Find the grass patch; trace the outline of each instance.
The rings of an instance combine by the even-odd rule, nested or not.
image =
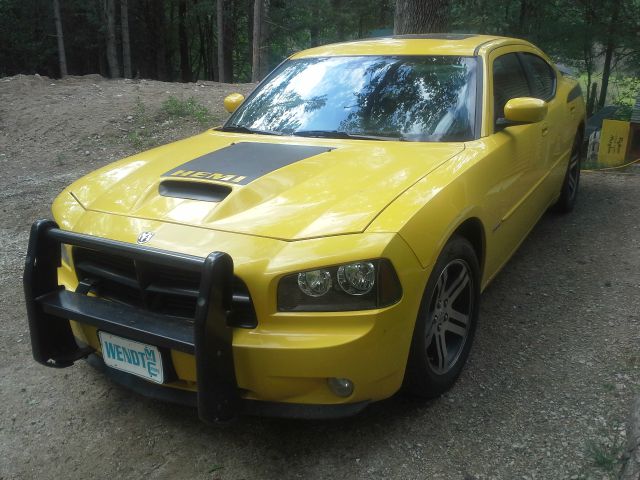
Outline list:
[[[137,150],[148,148],[155,146],[157,142],[153,137],[154,124],[156,123],[153,118],[149,115],[146,107],[139,97],[138,97],[132,113],[127,119],[131,122],[131,128],[127,133],[127,139],[132,146]]]
[[[622,455],[625,449],[625,442],[621,435],[618,433],[612,435],[608,435],[600,441],[591,441],[587,443],[586,453],[594,466],[610,476],[610,478],[615,478],[622,465]]]
[[[142,132],[136,130],[127,134],[127,138],[131,145],[138,150],[151,147],[155,145],[155,143],[150,135],[145,134]]]
[[[171,119],[181,118],[182,119],[191,118],[203,124],[215,122],[215,118],[205,106],[197,102],[193,97],[183,100],[171,96],[166,100],[164,101],[159,112],[166,118]]]
[[[58,153],[56,156],[55,163],[57,166],[61,166],[65,165],[67,160],[66,156],[62,153]]]
[[[215,125],[218,120],[205,106],[199,103],[192,97],[182,100],[170,95],[161,105],[159,109],[151,111],[138,97],[131,114],[126,117],[126,128],[120,128],[126,132],[126,138],[129,144],[137,151],[148,149],[175,139],[176,133],[184,131],[184,136],[197,133],[203,127],[209,127]]]

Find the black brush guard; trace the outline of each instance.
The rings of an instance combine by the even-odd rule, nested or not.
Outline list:
[[[233,260],[227,253],[214,252],[204,258],[172,252],[61,230],[54,221],[41,220],[34,223],[31,229],[23,281],[33,355],[36,361],[49,367],[64,368],[94,352],[92,348],[79,346],[73,337],[69,319],[94,326],[101,330],[152,345],[182,351],[195,356],[198,389],[197,405],[200,418],[209,423],[229,420],[237,416],[242,406],[236,380],[232,348],[232,329],[226,324],[232,303]],[[57,270],[61,263],[61,244],[70,245],[183,270],[201,272],[194,325],[177,321],[172,317],[85,295],[89,288],[81,284],[77,292],[68,291],[58,284]]]

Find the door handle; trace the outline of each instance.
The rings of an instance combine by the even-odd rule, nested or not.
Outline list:
[[[549,130],[548,124],[547,126],[546,124],[542,126],[542,130],[541,131],[542,136],[546,136],[548,134]]]

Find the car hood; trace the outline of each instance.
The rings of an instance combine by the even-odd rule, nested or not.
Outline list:
[[[69,190],[79,203],[87,210],[196,226],[218,230],[289,240],[362,232],[380,212],[405,190],[438,166],[464,149],[463,143],[427,143],[359,140],[344,140],[236,134],[211,130],[200,135],[139,154],[99,169],[71,185]]]

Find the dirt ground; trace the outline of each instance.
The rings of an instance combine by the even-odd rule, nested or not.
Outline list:
[[[251,85],[173,84],[150,81],[107,81],[97,77],[72,78],[61,82],[39,77],[19,76],[0,80],[0,202],[2,213],[0,225],[0,275],[0,479],[114,478],[118,477],[202,479],[316,478],[529,479],[616,479],[626,435],[625,423],[634,395],[640,391],[640,174],[584,173],[578,208],[569,216],[546,215],[501,274],[483,295],[480,323],[469,364],[452,392],[423,406],[401,397],[374,405],[357,417],[340,421],[310,422],[244,417],[228,427],[208,427],[199,422],[194,410],[148,400],[112,384],[83,362],[64,370],[48,369],[32,361],[20,282],[29,226],[34,219],[48,217],[51,200],[66,185],[84,173],[143,148],[193,134],[206,128],[198,119],[163,113],[162,105],[171,95],[181,100],[193,97],[212,112],[207,121],[222,120],[221,98],[233,91],[249,92]]]

